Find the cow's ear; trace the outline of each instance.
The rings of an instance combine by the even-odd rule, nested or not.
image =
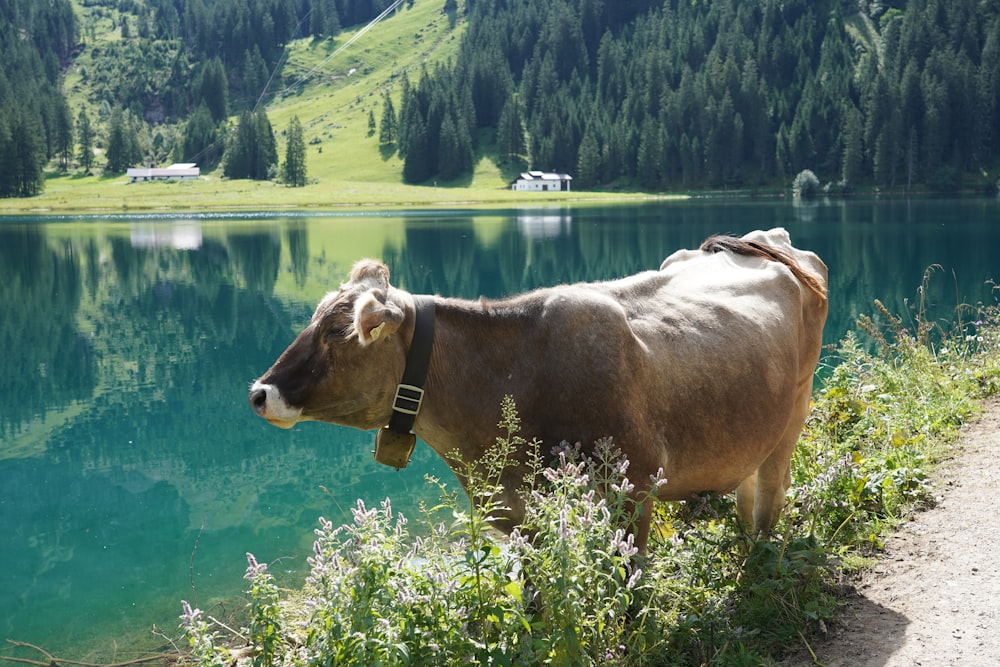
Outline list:
[[[389,289],[389,268],[377,260],[369,259],[363,259],[354,264],[350,276],[350,281],[355,283],[367,280],[373,281],[377,284],[384,290]]]
[[[386,300],[384,292],[380,290],[372,290],[359,297],[355,304],[355,312],[354,327],[360,343],[365,346],[396,331],[404,319],[403,311],[395,304]]]

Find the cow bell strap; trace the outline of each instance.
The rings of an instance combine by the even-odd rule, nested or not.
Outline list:
[[[412,430],[414,422],[422,404],[425,383],[433,345],[435,321],[435,305],[433,296],[414,296],[415,308],[415,320],[413,337],[407,356],[405,369],[394,398],[392,412],[388,425],[379,429],[376,438],[375,461],[399,469],[406,467],[415,446],[416,437]]]

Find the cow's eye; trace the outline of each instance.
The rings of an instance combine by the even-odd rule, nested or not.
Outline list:
[[[324,338],[325,342],[330,343],[345,340],[349,334],[350,325],[340,324],[335,323],[326,329],[324,333]]]

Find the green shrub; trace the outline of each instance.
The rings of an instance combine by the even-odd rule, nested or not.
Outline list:
[[[820,190],[820,184],[819,180],[811,170],[805,169],[795,176],[792,185],[793,195],[802,198],[811,198],[818,194]]]

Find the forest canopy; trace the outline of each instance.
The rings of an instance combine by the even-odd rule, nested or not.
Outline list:
[[[551,0],[542,3],[519,0],[418,0],[441,3],[442,12],[464,11],[467,25],[454,60],[422,71],[394,72],[378,95],[382,102],[379,151],[402,157],[401,179],[413,183],[466,179],[483,155],[513,170],[525,167],[573,173],[575,188],[637,187],[651,191],[787,187],[795,175],[810,169],[828,189],[995,189],[1000,158],[1000,3],[996,0]],[[290,41],[331,35],[371,20],[394,3],[388,0],[11,0],[0,4],[0,169],[0,196],[30,196],[43,190],[45,168],[65,169],[86,150],[76,163],[88,172],[94,148],[104,149],[124,126],[127,151],[99,165],[113,173],[138,162],[197,161],[205,170],[226,164],[224,138],[244,112],[256,113],[266,105],[269,83],[280,79]],[[77,59],[88,43],[98,43],[94,19],[80,26],[73,6],[112,24],[117,36],[90,49],[86,62]],[[86,96],[86,108],[69,108],[63,78],[75,66]],[[404,11],[390,20],[408,20]]]
[[[75,16],[69,0],[53,0],[43,3],[32,0],[9,0],[0,4],[0,76],[0,196],[28,196],[40,192],[44,185],[44,168],[48,161],[72,150],[72,117],[61,90],[62,69],[69,61],[77,40]]]
[[[391,0],[77,0],[90,16],[113,22],[118,39],[103,41],[81,72],[90,107],[98,110],[99,118],[93,118],[83,109],[69,109],[63,75],[88,41],[98,41],[94,24],[79,26],[72,0],[9,0],[0,4],[0,138],[0,197],[35,195],[44,189],[44,171],[54,159],[61,170],[69,166],[81,124],[86,128],[86,155],[78,163],[89,172],[94,146],[116,148],[102,167],[115,174],[134,164],[195,157],[208,168],[221,164],[223,127],[231,116],[256,106],[276,64],[280,64],[284,47],[293,39],[336,34],[342,27],[370,20],[391,4]],[[181,138],[154,129],[170,125],[190,130]],[[123,142],[127,150],[116,150]]]
[[[664,1],[554,0],[544,3],[498,0],[473,3],[461,53],[452,68],[435,71],[414,87],[404,88],[400,116],[400,151],[408,161],[432,161],[414,172],[436,174],[449,166],[439,159],[448,126],[476,138],[483,129],[498,130],[498,154],[508,155],[501,118],[519,117],[527,145],[523,159],[534,168],[576,172],[575,186],[592,187],[630,181],[651,190],[738,187],[789,181],[799,171],[810,168],[824,181],[845,188],[861,184],[900,189],[923,185],[938,189],[956,189],[964,176],[997,166],[1000,141],[1000,3],[971,0],[901,0],[887,2],[856,0]],[[416,152],[410,142],[430,142]]]

